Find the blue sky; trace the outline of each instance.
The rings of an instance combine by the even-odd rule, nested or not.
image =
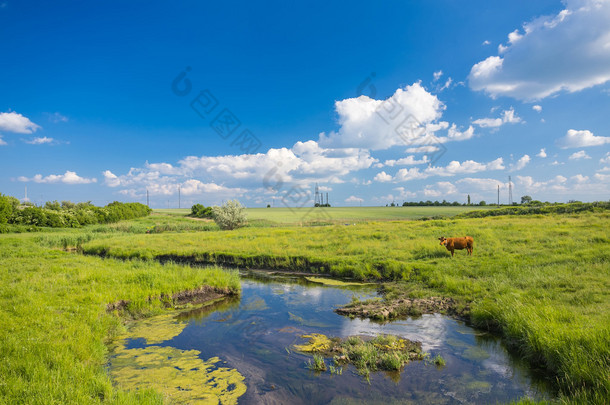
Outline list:
[[[311,205],[316,182],[335,206],[378,205],[424,200],[496,201],[499,185],[501,202],[508,202],[508,176],[512,176],[514,201],[526,194],[543,201],[608,200],[610,189],[610,0],[563,1],[459,2],[454,0],[367,2],[173,2],[43,2],[0,0],[0,192],[22,198],[27,185],[29,200],[38,203],[49,200],[91,201],[101,205],[115,200],[145,202],[147,189],[152,207],[177,207],[179,190],[183,208],[198,202],[209,206],[235,197],[249,207]]]

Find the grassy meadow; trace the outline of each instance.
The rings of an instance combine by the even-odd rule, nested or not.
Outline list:
[[[0,359],[0,404],[21,404],[156,403],[164,403],[163,396],[155,391],[123,392],[114,387],[105,369],[108,352],[105,343],[124,329],[123,323],[129,318],[146,316],[164,311],[166,306],[173,305],[169,296],[175,293],[208,285],[221,290],[238,292],[240,288],[238,274],[215,268],[204,271],[177,265],[162,265],[155,262],[125,261],[80,255],[48,247],[82,239],[84,229],[33,234],[0,234]],[[107,312],[107,305],[122,300],[130,302],[123,311]],[[86,233],[92,233],[88,227]]]
[[[500,216],[479,218],[414,221],[392,217],[394,212],[418,216],[454,215],[446,211],[455,207],[380,207],[377,211],[366,208],[329,209],[335,216],[328,220],[295,221],[282,209],[248,209],[253,225],[232,231],[220,231],[213,222],[184,218],[185,212],[158,210],[148,217],[106,225],[96,225],[75,229],[0,235],[0,354],[4,360],[0,365],[0,403],[161,403],[164,397],[153,391],[132,393],[116,390],[103,368],[107,357],[106,341],[120,332],[126,319],[164,311],[164,302],[148,299],[206,285],[235,291],[240,287],[237,273],[178,266],[177,261],[257,268],[270,268],[325,273],[343,278],[382,282],[387,301],[407,297],[443,296],[456,298],[469,312],[470,320],[477,326],[497,332],[512,350],[552,375],[561,391],[560,401],[568,403],[607,403],[610,393],[610,212],[550,215]],[[438,243],[438,236],[474,236],[474,255],[470,257],[458,250],[454,258]],[[127,299],[131,304],[122,313],[106,311],[106,304]],[[73,247],[84,254],[63,251]],[[170,262],[160,266],[155,258]]]
[[[245,212],[249,220],[254,224],[261,222],[265,224],[292,224],[307,223],[313,221],[346,221],[357,222],[370,221],[419,219],[438,215],[451,216],[475,210],[488,209],[495,209],[494,206],[483,207],[473,206],[447,206],[441,207],[423,206],[401,207],[350,207],[314,208],[310,207],[296,208],[279,207],[267,208],[246,208]],[[188,215],[192,210],[188,209],[155,209],[153,213],[179,217]]]
[[[537,367],[548,370],[554,377],[565,398],[579,401],[604,403],[610,391],[610,215],[606,210],[600,213],[516,216],[418,221],[363,221],[348,225],[341,222],[326,226],[247,227],[230,232],[214,231],[207,232],[129,235],[93,240],[83,245],[84,253],[127,259],[168,259],[256,268],[273,268],[324,273],[361,280],[386,281],[387,299],[439,295],[457,298],[470,308],[470,319],[475,325],[498,332],[510,347]],[[474,236],[474,256],[468,257],[465,251],[457,251],[453,260],[445,248],[439,245],[438,236]]]

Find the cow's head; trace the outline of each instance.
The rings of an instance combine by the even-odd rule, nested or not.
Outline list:
[[[448,240],[444,237],[439,237],[441,238],[438,238],[440,242],[440,245],[446,245]]]

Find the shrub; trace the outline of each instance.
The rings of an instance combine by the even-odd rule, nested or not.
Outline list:
[[[214,220],[222,230],[232,230],[244,226],[247,222],[246,216],[244,212],[244,207],[236,200],[230,200],[220,207],[216,206],[212,208]]]
[[[213,218],[213,212],[212,207],[206,207],[201,204],[196,204],[192,206],[190,215],[191,217],[202,218]]]
[[[18,205],[19,201],[13,197],[5,196],[0,193],[0,224],[6,224],[11,216],[16,206]]]

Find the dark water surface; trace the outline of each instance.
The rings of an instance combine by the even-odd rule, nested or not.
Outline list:
[[[238,400],[242,404],[354,404],[358,403],[469,404],[501,403],[525,397],[540,399],[552,397],[549,387],[523,364],[509,355],[498,340],[451,318],[439,315],[425,315],[419,318],[380,324],[365,320],[351,319],[335,314],[332,309],[350,302],[353,295],[365,298],[377,295],[373,287],[341,288],[316,285],[294,276],[274,276],[257,273],[243,274],[241,298],[219,302],[212,306],[182,314],[180,320],[188,320],[188,324],[181,334],[161,345],[186,350],[199,350],[203,360],[218,355],[230,368],[236,368],[245,378],[247,392]],[[369,383],[351,366],[344,366],[342,375],[332,375],[328,372],[317,374],[307,369],[306,363],[311,357],[292,351],[292,344],[304,343],[301,334],[320,333],[330,336],[392,334],[422,342],[423,349],[433,357],[439,354],[447,361],[442,369],[426,361],[411,362],[400,372],[371,372]],[[143,343],[135,339],[128,346],[137,347]],[[326,359],[327,366],[332,364],[332,359]]]

